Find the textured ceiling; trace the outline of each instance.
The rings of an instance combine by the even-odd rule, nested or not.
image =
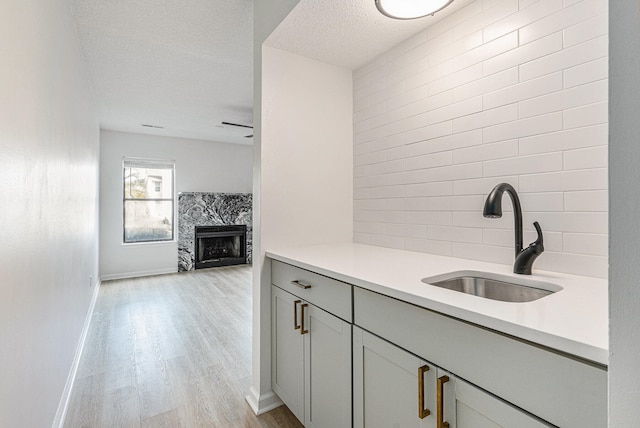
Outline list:
[[[353,69],[360,67],[394,46],[468,4],[472,0],[456,0],[443,10],[434,15],[414,20],[394,20],[383,15],[377,10],[374,0],[302,0],[267,40],[267,45],[331,64]]]
[[[253,0],[70,0],[75,17],[83,53],[88,64],[99,107],[102,128],[106,129],[236,143],[251,144],[252,140],[243,137],[253,130],[220,125],[222,121],[252,125],[253,118]],[[161,126],[165,129],[142,127],[143,124]]]
[[[103,129],[245,144],[252,144],[252,139],[243,137],[252,133],[250,129],[221,125],[222,121],[253,125],[253,0],[70,0],[75,18],[83,53],[89,66]],[[387,18],[378,12],[373,0],[302,0],[268,40],[269,45],[328,63],[351,68],[359,67],[395,45],[471,1],[456,0],[443,11],[433,16],[410,21],[400,21]],[[143,126],[158,126],[164,129]]]

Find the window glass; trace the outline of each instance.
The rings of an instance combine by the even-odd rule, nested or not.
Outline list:
[[[174,162],[140,159],[124,159],[123,166],[123,189],[124,243],[162,241],[173,240],[174,228],[174,192],[173,188],[174,176]]]

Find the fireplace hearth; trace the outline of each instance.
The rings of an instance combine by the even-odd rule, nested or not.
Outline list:
[[[247,243],[246,235],[247,229],[246,225],[223,225],[219,226],[195,226],[195,269],[234,265],[247,263]]]

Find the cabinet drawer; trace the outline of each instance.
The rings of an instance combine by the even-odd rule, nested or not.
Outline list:
[[[294,266],[274,260],[272,260],[272,270],[271,274],[272,284],[291,293],[320,308],[339,317],[348,322],[352,323],[352,285],[329,278]]]

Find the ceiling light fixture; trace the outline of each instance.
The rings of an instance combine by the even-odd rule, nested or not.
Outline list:
[[[375,0],[376,6],[381,13],[389,17],[396,19],[401,19],[405,20],[410,19],[420,18],[428,15],[432,15],[441,10],[451,3],[454,0]]]

